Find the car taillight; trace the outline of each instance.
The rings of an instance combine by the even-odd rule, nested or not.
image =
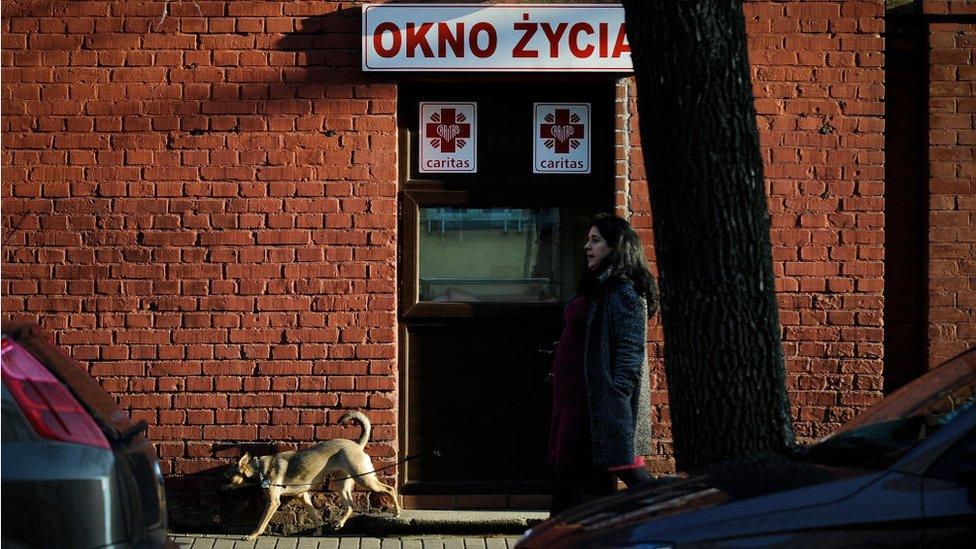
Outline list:
[[[18,345],[5,338],[2,345],[2,368],[3,382],[20,407],[25,417],[38,435],[48,439],[109,449],[108,441],[93,419],[74,397],[65,385],[56,378],[32,355]]]

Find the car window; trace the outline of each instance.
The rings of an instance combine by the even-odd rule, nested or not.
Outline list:
[[[976,431],[969,433],[961,440],[948,449],[930,469],[927,473],[927,476],[949,480],[964,485],[972,485],[976,479]]]
[[[820,442],[797,452],[798,458],[830,465],[870,468],[885,468],[918,444],[976,406],[976,352],[971,352],[960,356],[890,395],[881,403]]]
[[[972,400],[976,391],[976,350],[971,350],[936,368],[889,395],[880,403],[872,407],[839,429],[835,436],[867,425],[900,420],[914,416],[925,415],[936,416],[949,413]]]

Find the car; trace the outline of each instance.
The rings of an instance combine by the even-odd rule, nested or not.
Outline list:
[[[176,547],[167,537],[167,519],[163,478],[154,448],[144,435],[146,422],[134,422],[85,370],[47,341],[37,325],[0,325],[0,361],[2,365],[2,468],[2,547]]]
[[[689,546],[720,547],[863,547],[921,545],[970,546],[976,538],[976,347],[924,375],[890,395],[833,434],[813,445],[797,447],[783,453],[761,454],[723,462],[686,478],[669,478],[578,506],[535,526],[515,545],[521,549],[563,547],[637,547],[656,548]]]

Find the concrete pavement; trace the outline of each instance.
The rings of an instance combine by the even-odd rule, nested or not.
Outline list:
[[[526,529],[546,518],[549,513],[540,511],[404,510],[399,517],[383,514],[359,515],[356,522],[348,524],[343,534],[333,533],[322,536],[283,536],[265,535],[254,541],[244,541],[242,534],[171,534],[171,538],[183,549],[510,549]]]
[[[194,535],[181,534],[170,536],[182,549],[511,549],[520,536],[439,536],[435,535],[391,537],[360,537],[356,536],[338,537],[287,537],[263,536],[253,541],[244,541],[241,536],[205,535]]]

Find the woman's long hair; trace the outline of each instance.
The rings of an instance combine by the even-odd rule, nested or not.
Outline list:
[[[647,301],[649,316],[656,311],[659,298],[657,285],[647,265],[643,247],[636,232],[629,222],[621,218],[607,214],[600,214],[593,219],[590,227],[596,227],[611,248],[611,252],[595,274],[584,266],[584,271],[580,279],[579,292],[592,296],[598,287],[597,274],[607,271],[610,279],[627,279],[632,282],[638,294],[644,296]]]

